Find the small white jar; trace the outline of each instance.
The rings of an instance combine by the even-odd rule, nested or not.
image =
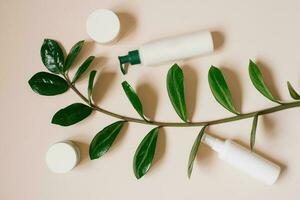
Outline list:
[[[72,170],[79,162],[80,160],[80,151],[76,144],[74,142],[70,141],[62,141],[51,145],[46,154],[46,163],[48,167],[52,172],[59,173],[65,173]]]
[[[98,9],[93,12],[88,16],[86,24],[86,29],[89,36],[94,40],[99,43],[104,44],[110,43],[116,40],[119,34],[120,30],[120,21],[117,15],[117,14],[110,10],[106,9]]]

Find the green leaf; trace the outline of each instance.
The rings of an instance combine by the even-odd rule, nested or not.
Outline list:
[[[116,138],[120,132],[125,122],[126,121],[118,121],[106,127],[96,134],[96,135],[93,139],[90,145],[89,150],[90,159],[93,160],[93,159],[97,159],[106,153],[110,148],[113,144]]]
[[[188,163],[188,177],[190,178],[193,168],[194,161],[196,157],[201,141],[204,134],[205,128],[208,126],[204,126],[199,133],[196,139],[197,140],[195,140],[190,153]]]
[[[229,111],[235,114],[239,114],[239,113],[234,106],[232,96],[227,84],[224,78],[222,71],[218,68],[212,65],[209,71],[208,78],[210,88],[216,100],[225,108]]]
[[[71,49],[68,55],[67,56],[64,67],[64,72],[68,71],[74,62],[76,58],[83,46],[84,42],[84,40],[77,42]]]
[[[91,72],[89,77],[88,90],[88,96],[89,102],[91,105],[92,101],[92,95],[94,83],[94,80],[96,75],[96,71],[94,70],[92,71]]]
[[[280,103],[271,93],[267,86],[266,85],[263,79],[262,73],[261,72],[256,64],[251,60],[249,62],[249,75],[252,82],[256,89],[264,96],[270,100],[277,103]]]
[[[147,134],[139,145],[136,151],[134,156],[133,165],[134,173],[137,179],[139,179],[147,173],[147,172],[150,168],[154,157],[156,146],[158,135],[159,127],[157,127],[153,129]]]
[[[77,123],[81,121],[87,117],[92,113],[93,109],[90,107],[84,104],[80,103],[74,103],[56,112],[52,119],[52,123],[55,124],[63,126],[69,126]]]
[[[258,112],[254,117],[253,119],[251,132],[250,141],[250,145],[252,151],[255,143],[255,141],[256,134],[258,119]]]
[[[64,62],[64,55],[62,50],[58,43],[54,40],[50,39],[44,39],[43,45],[42,45],[40,53],[41,53],[41,58],[43,63],[49,71],[58,74],[63,72]]]
[[[122,81],[122,86],[124,91],[126,94],[126,95],[133,106],[134,108],[142,118],[146,121],[147,121],[146,117],[144,116],[142,103],[141,102],[135,91],[133,89],[128,83],[129,82],[125,81],[123,83]]]
[[[174,64],[170,69],[168,72],[167,77],[167,89],[170,100],[176,112],[181,119],[186,122],[187,120],[186,104],[185,100],[184,83],[184,76],[182,71],[180,67],[176,64]]]
[[[41,95],[51,96],[61,94],[67,91],[69,87],[67,83],[64,79],[59,76],[50,73],[44,72],[39,72],[32,76],[32,77],[28,82],[33,91]]]
[[[89,56],[91,57],[88,57],[78,69],[72,80],[72,84],[76,82],[81,76],[88,68],[94,59],[96,57],[92,56]]]
[[[290,96],[294,99],[296,100],[300,100],[300,96],[293,87],[290,83],[291,82],[287,82],[287,84]]]

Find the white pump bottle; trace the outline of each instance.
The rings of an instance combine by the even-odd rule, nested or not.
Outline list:
[[[121,70],[125,75],[126,71],[123,66],[126,64],[136,65],[137,64],[150,65],[154,65],[171,61],[180,60],[213,52],[214,48],[212,36],[210,32],[206,31],[207,32],[197,32],[179,36],[154,41],[141,45],[138,50],[129,51],[128,55],[123,56],[119,56],[120,66]]]

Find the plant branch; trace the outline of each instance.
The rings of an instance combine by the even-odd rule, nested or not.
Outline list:
[[[282,103],[279,105],[265,109],[264,109],[257,111],[246,113],[240,114],[235,116],[214,120],[209,121],[193,122],[170,122],[150,121],[152,120],[146,121],[142,119],[141,119],[124,116],[116,113],[111,112],[100,107],[92,103],[90,104],[89,100],[76,88],[74,84],[72,84],[68,76],[67,75],[63,75],[70,87],[83,101],[89,105],[95,110],[105,114],[125,121],[143,124],[151,125],[155,125],[163,127],[182,127],[203,126],[219,124],[221,124],[236,121],[253,117],[257,114],[258,115],[264,115],[296,107],[300,107],[300,101],[289,102],[287,103]]]

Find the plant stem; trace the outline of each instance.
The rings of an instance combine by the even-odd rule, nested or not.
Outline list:
[[[83,101],[89,105],[95,110],[105,114],[125,121],[143,124],[151,125],[155,125],[163,127],[183,127],[204,126],[227,123],[229,122],[236,121],[253,117],[257,114],[258,115],[264,115],[296,107],[300,107],[300,101],[289,102],[287,103],[282,103],[279,105],[265,109],[264,109],[257,111],[241,114],[230,117],[214,120],[209,121],[193,122],[170,122],[150,121],[152,120],[146,121],[142,119],[141,119],[124,116],[116,113],[111,112],[100,107],[92,103],[90,103],[88,99],[76,88],[74,84],[72,84],[68,76],[67,75],[63,75],[70,87]]]

